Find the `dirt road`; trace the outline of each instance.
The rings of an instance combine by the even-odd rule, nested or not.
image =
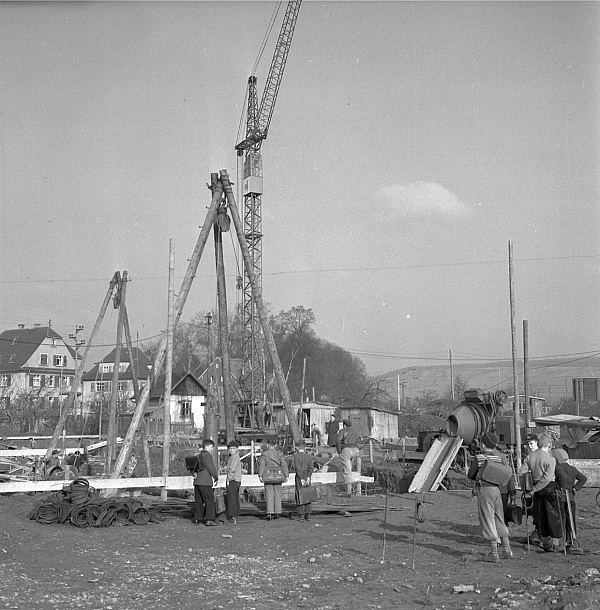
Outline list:
[[[377,608],[468,610],[495,608],[572,608],[583,609],[600,608],[600,556],[592,553],[600,548],[600,508],[595,504],[596,489],[584,489],[579,495],[581,541],[591,553],[581,556],[549,554],[514,543],[516,558],[497,565],[481,561],[487,549],[479,531],[476,508],[468,492],[439,492],[426,495],[424,522],[416,525],[415,567],[413,571],[414,499],[410,496],[390,498],[387,522],[385,560],[382,564],[384,514],[382,510],[349,516],[321,515],[306,523],[285,519],[266,523],[255,516],[242,516],[238,526],[225,525],[215,528],[194,525],[187,519],[173,516],[158,524],[81,529],[68,525],[43,525],[27,519],[36,497],[30,495],[0,496],[0,608],[29,609],[151,610],[172,607],[182,610],[242,608],[249,610],[289,608],[353,610]],[[382,496],[348,499],[348,506],[384,507]],[[525,535],[525,526],[511,528],[513,540]],[[464,593],[453,592],[462,584]]]

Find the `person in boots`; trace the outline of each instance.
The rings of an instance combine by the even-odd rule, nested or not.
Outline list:
[[[311,486],[311,478],[314,471],[313,460],[305,451],[305,443],[301,440],[297,446],[297,452],[294,456],[292,464],[295,473],[295,496],[297,508],[296,515],[292,515],[292,519],[308,521],[311,510],[311,502],[304,502],[301,497],[302,490]]]
[[[500,563],[501,558],[508,559],[514,556],[510,546],[509,531],[505,523],[501,494],[498,485],[479,479],[478,474],[486,459],[509,466],[506,458],[489,447],[482,445],[482,453],[476,455],[471,464],[467,477],[476,482],[473,489],[473,497],[477,497],[478,507],[478,515],[483,537],[490,543],[491,554],[485,558],[494,563]],[[501,551],[499,552],[498,544],[501,544]]]
[[[202,450],[198,455],[198,467],[194,477],[195,503],[194,524],[199,524],[203,522],[207,526],[217,526],[216,517],[216,510],[214,496],[213,486],[218,480],[218,475],[211,452],[214,442],[210,439],[205,439],[202,443]]]

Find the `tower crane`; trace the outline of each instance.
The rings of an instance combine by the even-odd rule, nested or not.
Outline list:
[[[243,157],[242,192],[244,203],[243,217],[245,237],[250,252],[253,270],[260,289],[262,286],[262,214],[263,174],[262,157],[260,151],[262,142],[267,136],[299,11],[302,0],[289,0],[286,9],[260,103],[258,105],[257,80],[255,74],[248,78],[247,102],[246,137],[235,146],[239,159]],[[255,404],[265,399],[264,354],[260,320],[252,295],[252,289],[247,271],[242,281],[243,295],[242,317],[243,327],[243,363],[241,385],[246,399]]]

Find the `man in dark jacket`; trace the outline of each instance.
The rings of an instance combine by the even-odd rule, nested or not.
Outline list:
[[[215,526],[220,525],[216,521],[216,510],[214,496],[213,485],[217,483],[218,479],[218,475],[211,452],[214,442],[208,438],[202,441],[202,450],[198,455],[198,465],[194,475],[195,503],[195,511],[193,523],[198,524],[203,522],[207,526]]]
[[[334,448],[337,444],[337,437],[339,429],[339,421],[333,413],[330,417],[330,422],[328,423],[327,430],[327,445]]]

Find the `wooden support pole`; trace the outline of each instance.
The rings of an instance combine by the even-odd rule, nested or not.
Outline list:
[[[513,403],[514,411],[513,410],[515,429],[515,437],[517,468],[520,468],[522,464],[521,457],[521,445],[520,422],[517,365],[516,332],[514,286],[513,255],[513,245],[510,239],[508,243],[509,253],[509,283],[511,322],[512,367],[513,373],[513,389],[514,399]]]
[[[357,457],[356,462],[356,466],[358,475],[360,475],[362,470],[362,458],[359,453]],[[356,491],[357,495],[362,495],[362,486],[359,480],[356,484]]]
[[[76,396],[76,389],[80,386],[87,358],[100,328],[114,290],[118,283],[118,276],[116,272],[111,279],[107,293],[101,306],[100,311],[88,341],[80,364],[77,370],[73,384],[54,431],[45,455],[45,460],[49,459],[58,442],[61,432],[64,427],[67,417],[71,410],[74,404]]]
[[[231,381],[231,372],[229,352],[229,340],[225,272],[222,237],[223,227],[227,226],[228,218],[222,205],[214,227],[215,252],[217,284],[218,318],[218,339],[222,365],[222,384],[225,422],[226,436],[227,442],[234,441],[235,408],[232,401],[230,379]]]
[[[119,284],[114,306],[119,309],[117,328],[115,354],[113,366],[111,390],[107,437],[107,446],[105,466],[105,472],[109,473],[116,458],[117,451],[116,434],[117,405],[118,397],[119,375],[122,343],[123,327],[123,307],[126,297],[127,272],[124,272],[122,278],[119,274]]]
[[[217,209],[223,194],[222,187],[219,183],[217,190],[213,194],[211,204],[207,213],[205,221],[202,227],[179,292],[175,302],[175,313],[174,330],[180,318],[201,258],[205,246],[216,218]],[[148,402],[151,384],[147,383],[144,387],[140,400],[136,407],[126,436],[111,476],[115,478],[119,477],[130,457],[135,435],[138,429]],[[158,371],[162,367],[166,351],[166,334],[162,340],[153,365],[153,371]]]
[[[294,443],[300,442],[301,436],[294,412],[290,394],[286,383],[284,374],[275,343],[272,331],[269,325],[265,307],[262,298],[262,294],[252,267],[251,258],[237,206],[227,171],[222,169],[220,173],[222,186],[228,201],[229,207],[245,264],[245,269],[250,282],[254,301],[257,307],[265,340],[269,353],[280,392],[282,396],[283,404],[288,420]]]
[[[132,375],[133,388],[135,403],[138,404],[140,399],[139,378],[137,368],[133,363],[137,361],[134,358],[130,328],[126,305],[125,303],[124,310],[123,325],[126,343]],[[147,476],[152,477],[152,468],[145,421],[142,420],[139,431],[141,436],[147,472]],[[146,383],[151,383],[151,373],[149,370]]]
[[[528,330],[528,320],[522,320],[523,328],[523,374],[524,396],[524,413],[526,433],[529,433],[529,424],[532,418],[530,403],[529,374],[529,353]]]
[[[386,538],[387,521],[388,505],[388,491],[386,486],[385,495],[384,521],[383,532],[383,537],[382,558],[381,563],[385,562]]]
[[[163,422],[163,445],[162,476],[166,478],[169,474],[170,447],[171,400],[172,378],[173,352],[174,324],[174,239],[169,239],[169,265],[168,288],[168,309],[167,340],[165,374],[165,382]],[[164,486],[161,490],[161,499],[167,500],[167,490]]]

